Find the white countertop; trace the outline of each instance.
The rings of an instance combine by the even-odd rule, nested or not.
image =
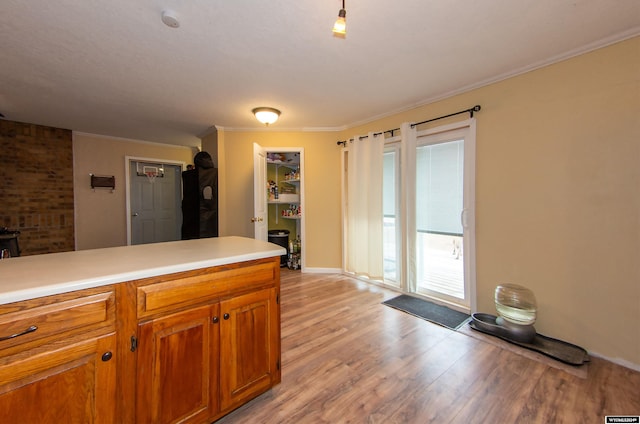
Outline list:
[[[275,244],[243,237],[220,237],[98,249],[16,257],[0,260],[0,305],[18,301],[160,275],[287,254],[286,249]]]

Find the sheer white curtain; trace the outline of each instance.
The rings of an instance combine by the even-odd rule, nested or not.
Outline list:
[[[355,136],[349,150],[347,168],[347,227],[346,262],[345,267],[347,271],[373,279],[383,280],[383,239],[382,234],[383,218],[382,197],[384,134],[375,135],[371,133],[366,137]]]
[[[402,285],[405,290],[414,293],[417,288],[417,281],[416,248],[416,200],[414,195],[416,186],[415,174],[416,170],[416,158],[417,130],[409,123],[402,123],[401,128],[401,161],[403,168],[401,175],[401,185],[403,188],[401,192],[401,210],[403,211],[402,222],[402,232],[405,242],[402,247],[402,257],[407,259],[404,262],[404,274],[406,277]]]

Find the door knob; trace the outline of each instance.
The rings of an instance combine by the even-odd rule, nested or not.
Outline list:
[[[138,213],[133,213],[132,215],[133,217],[137,217],[138,215]]]

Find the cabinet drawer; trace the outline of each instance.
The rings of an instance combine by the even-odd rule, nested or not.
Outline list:
[[[178,306],[198,304],[219,297],[239,292],[251,290],[263,286],[271,285],[277,280],[279,271],[279,256],[272,260],[264,261],[249,265],[238,265],[230,267],[211,268],[210,272],[193,274],[187,273],[182,276],[175,276],[170,280],[137,287],[138,318]]]
[[[67,295],[53,296],[43,300],[37,299],[16,303],[14,311],[0,314],[0,339],[0,349],[6,348],[57,334],[65,333],[72,330],[88,330],[105,326],[115,327],[115,296],[113,288],[106,292],[82,295],[78,293],[75,297]]]

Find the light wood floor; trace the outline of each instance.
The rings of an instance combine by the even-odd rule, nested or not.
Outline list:
[[[281,295],[282,323],[282,383],[216,423],[499,423],[603,423],[605,415],[640,415],[640,373],[594,357],[585,369],[569,372],[511,348],[506,348],[462,331],[455,332],[382,305],[382,301],[397,295],[397,293],[338,275],[303,274],[283,269]]]

